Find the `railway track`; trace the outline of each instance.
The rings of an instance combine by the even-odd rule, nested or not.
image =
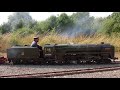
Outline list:
[[[109,71],[116,70],[120,70],[120,66],[115,66],[111,67],[106,67],[98,68],[84,69],[71,70],[59,71],[53,72],[39,73],[28,74],[16,75],[12,75],[0,76],[0,78],[44,78],[48,77],[61,76],[70,75],[77,74],[90,73],[98,72]]]

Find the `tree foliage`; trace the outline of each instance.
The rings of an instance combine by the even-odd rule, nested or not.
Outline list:
[[[8,18],[8,22],[12,28],[11,31],[13,31],[19,28],[25,27],[29,27],[29,26],[30,23],[34,23],[35,22],[29,14],[28,12],[15,12],[14,14],[9,16]]]
[[[35,32],[33,30],[25,27],[21,28],[18,28],[15,32],[14,30],[13,35],[17,36],[24,37],[30,34],[33,34]]]
[[[2,34],[10,32],[11,26],[10,27],[9,23],[3,23],[0,27],[0,33]]]
[[[101,31],[107,34],[111,35],[113,33],[120,33],[120,12],[115,12],[113,13],[105,19],[102,25]]]
[[[3,23],[0,27],[0,33],[2,34],[10,32],[16,33],[15,32],[20,34],[25,32],[27,34],[23,34],[23,36],[28,34],[31,33],[43,33],[51,31],[51,32],[68,33],[66,34],[71,35],[80,34],[80,33],[89,35],[89,34],[93,33],[93,34],[98,32],[101,33],[105,33],[111,35],[109,34],[115,33],[119,33],[120,31],[120,12],[117,12],[113,13],[109,16],[105,18],[95,18],[89,15],[89,12],[80,12],[74,13],[71,15],[70,16],[65,13],[59,14],[61,15],[55,16],[53,15],[46,19],[47,20],[41,21],[37,21],[33,20],[31,16],[30,16],[28,12],[15,12],[14,14],[9,16],[8,21],[7,23]]]
[[[73,23],[71,19],[67,14],[63,13],[57,18],[57,29],[60,29],[61,31],[66,30],[69,26],[70,28],[72,24],[73,26]]]

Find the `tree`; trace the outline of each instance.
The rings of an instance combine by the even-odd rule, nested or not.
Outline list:
[[[51,29],[55,28],[57,25],[56,26],[57,21],[57,17],[55,16],[50,16],[47,20],[47,21],[49,24]]]
[[[63,13],[57,18],[57,29],[61,29],[61,31],[64,31],[68,28],[72,27],[73,23],[72,19],[67,15],[68,14]]]
[[[24,24],[22,20],[21,19],[17,25],[16,23],[15,29],[23,28],[24,26]]]
[[[29,14],[28,12],[15,12],[14,14],[9,16],[8,18],[8,22],[11,26],[12,27],[11,31],[12,31],[16,30],[16,26],[17,27],[21,25],[27,27],[29,27],[29,24],[30,22],[33,23],[35,22]]]
[[[37,25],[37,21],[33,22],[29,22],[29,27],[30,29],[34,28],[35,25]]]
[[[111,35],[113,33],[120,33],[120,12],[116,12],[114,13],[113,13],[107,17],[104,21],[102,25],[101,31],[107,34]]]
[[[10,26],[8,23],[2,23],[4,24],[0,26],[0,33],[3,34],[10,32],[11,27]]]
[[[101,18],[95,18],[93,22],[93,28],[94,32],[101,33],[101,30],[100,30],[102,26],[102,24],[105,19],[106,18],[99,17]]]

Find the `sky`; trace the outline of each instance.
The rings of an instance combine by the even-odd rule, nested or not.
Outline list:
[[[38,21],[41,21],[46,19],[52,15],[56,15],[56,16],[62,13],[66,13],[66,14],[71,15],[76,12],[30,12],[30,14],[32,17],[34,19]],[[7,22],[8,20],[8,16],[13,14],[15,12],[0,12],[0,24],[3,24],[3,22]],[[111,12],[90,12],[90,16],[94,16],[95,18],[100,17],[106,17],[111,14],[113,13]]]

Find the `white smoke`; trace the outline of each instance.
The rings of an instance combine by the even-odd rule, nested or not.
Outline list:
[[[92,30],[93,24],[93,20],[95,19],[90,18],[92,17],[86,16],[82,18],[80,18],[77,20],[76,21],[74,26],[72,28],[71,26],[69,27],[65,30],[62,30],[64,31],[60,33],[60,35],[70,37],[74,37],[80,35],[90,35],[96,33],[94,32],[96,31]]]

